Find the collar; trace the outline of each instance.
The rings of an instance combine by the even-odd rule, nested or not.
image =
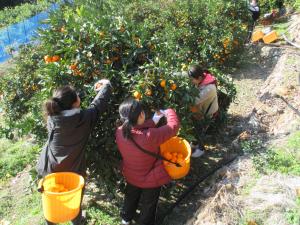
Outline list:
[[[75,115],[76,114],[80,112],[80,108],[76,108],[69,110],[65,110],[61,112],[61,116],[66,116],[66,117]]]

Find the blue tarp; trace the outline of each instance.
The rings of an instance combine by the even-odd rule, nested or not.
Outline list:
[[[29,43],[36,34],[38,28],[45,29],[49,26],[46,24],[42,24],[41,22],[49,17],[49,12],[58,8],[58,4],[55,3],[50,6],[48,10],[40,13],[30,18],[18,23],[9,26],[5,28],[0,29],[0,62],[4,62],[12,56],[7,53],[7,48],[11,47],[15,50],[17,50],[20,45],[23,44]]]

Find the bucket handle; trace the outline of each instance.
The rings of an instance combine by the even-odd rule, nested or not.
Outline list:
[[[44,191],[44,185],[43,187],[44,178],[43,178],[39,181],[37,191],[41,193],[45,192]]]

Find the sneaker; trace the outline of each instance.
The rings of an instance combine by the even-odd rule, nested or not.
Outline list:
[[[130,225],[130,221],[126,221],[123,219],[122,218],[121,225]]]
[[[196,148],[195,150],[191,155],[191,157],[196,158],[201,157],[204,153],[204,151],[199,149],[200,148]]]

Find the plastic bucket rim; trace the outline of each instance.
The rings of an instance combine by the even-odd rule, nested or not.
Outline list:
[[[187,156],[183,159],[186,160],[190,159],[191,155],[191,149],[190,145],[187,140],[183,138],[178,136],[175,136],[171,138],[166,141],[167,142],[170,140],[175,139],[179,139],[184,142],[184,143],[187,147],[188,152]],[[163,145],[165,143],[164,141]]]
[[[55,174],[64,173],[69,173],[74,174],[79,176],[79,183],[78,187],[75,188],[75,189],[65,192],[54,192],[43,190],[42,194],[45,194],[55,196],[59,196],[63,195],[70,194],[74,193],[83,188],[84,184],[84,178],[80,175],[76,173],[72,172],[58,172],[54,173],[51,173],[47,175],[38,182],[42,182],[41,185],[42,186],[47,176],[50,177],[55,176]]]

